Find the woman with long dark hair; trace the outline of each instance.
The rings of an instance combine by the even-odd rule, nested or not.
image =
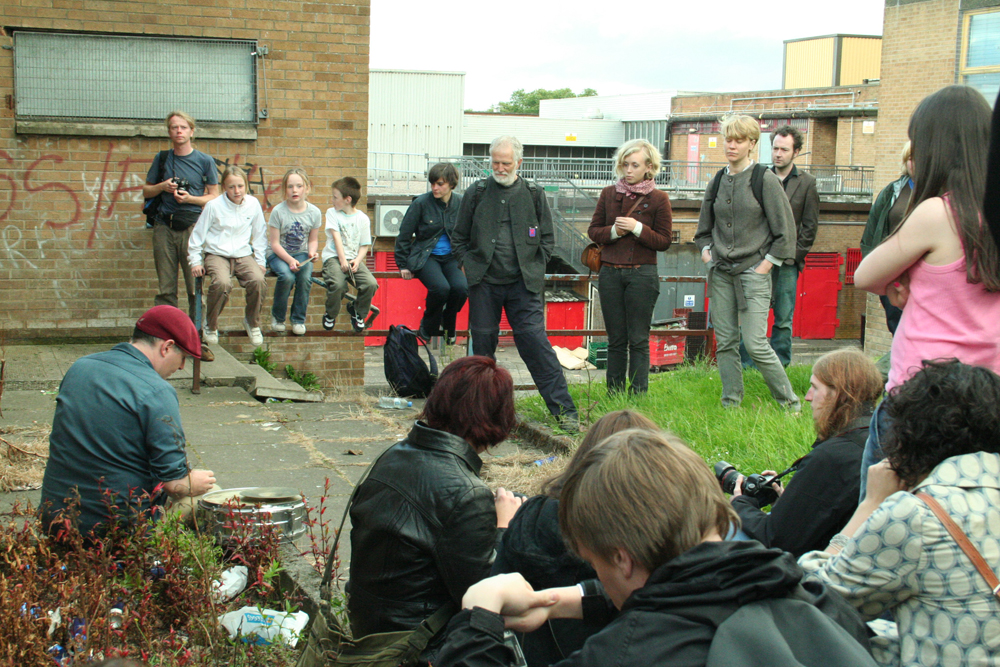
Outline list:
[[[602,312],[608,337],[608,354],[606,380],[608,390],[642,394],[648,390],[649,356],[649,333],[654,309],[660,290],[656,253],[670,247],[672,230],[672,214],[669,197],[655,187],[654,179],[660,168],[660,153],[650,142],[638,138],[620,146],[614,158],[617,183],[602,190],[588,230],[591,239],[602,246],[600,275],[598,287]]]
[[[521,501],[501,488],[495,495],[478,476],[482,463],[480,454],[505,439],[516,422],[511,374],[488,357],[470,356],[453,361],[442,372],[407,438],[393,446],[380,458],[358,490],[351,511],[351,559],[348,592],[348,613],[355,638],[375,633],[411,630],[451,601],[458,608],[468,586],[489,575],[497,542]]]
[[[965,363],[1000,371],[1000,257],[996,244],[981,215],[985,185],[991,114],[989,105],[979,92],[968,86],[954,84],[925,98],[911,116],[908,132],[912,148],[914,187],[907,215],[898,228],[863,259],[855,274],[856,287],[886,297],[904,311],[892,341],[890,370],[887,391],[905,382],[927,359],[956,358]],[[868,466],[881,458],[879,433],[887,427],[881,408],[873,418],[871,433],[862,464],[862,498]]]
[[[986,667],[1000,666],[1000,603],[973,563],[945,527],[921,493],[940,506],[992,568],[1000,557],[1000,400],[1000,378],[990,370],[951,360],[923,363],[923,368],[895,390],[883,404],[892,421],[884,445],[886,460],[870,468],[866,496],[842,531],[833,537],[825,550],[807,553],[798,561],[810,579],[822,582],[842,595],[868,621],[890,612],[898,627],[872,640],[875,658],[882,664],[904,667],[980,665]]]

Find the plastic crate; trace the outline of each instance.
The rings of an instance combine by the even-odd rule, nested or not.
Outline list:
[[[685,337],[681,336],[659,336],[650,334],[650,365],[655,366],[674,365],[683,363],[684,359],[685,341]]]
[[[591,342],[588,346],[588,362],[600,369],[606,369],[607,365],[607,342]]]

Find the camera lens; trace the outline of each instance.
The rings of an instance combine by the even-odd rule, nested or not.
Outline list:
[[[735,467],[724,461],[719,461],[714,466],[714,473],[719,482],[724,493],[732,494],[735,488],[735,484],[739,474]]]

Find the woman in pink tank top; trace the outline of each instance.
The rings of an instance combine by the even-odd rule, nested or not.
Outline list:
[[[915,186],[905,219],[892,235],[865,257],[855,273],[856,287],[882,296],[904,310],[891,347],[891,368],[886,389],[891,391],[920,370],[923,360],[951,358],[1000,372],[1000,256],[992,236],[982,221],[981,210],[985,188],[991,109],[978,90],[955,84],[926,97],[911,116],[908,132],[912,145],[913,174]],[[862,501],[865,495],[868,467],[881,458],[880,436],[888,425],[881,409],[873,416],[871,432],[862,465]]]

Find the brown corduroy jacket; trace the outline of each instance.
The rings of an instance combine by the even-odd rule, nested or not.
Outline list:
[[[588,235],[593,241],[603,246],[601,257],[602,262],[616,264],[632,265],[657,263],[656,252],[665,250],[671,245],[672,223],[672,212],[668,194],[655,189],[643,199],[629,216],[642,224],[641,233],[638,237],[630,233],[616,239],[611,240],[611,231],[617,217],[623,216],[637,201],[616,191],[614,185],[603,188],[588,230]]]

